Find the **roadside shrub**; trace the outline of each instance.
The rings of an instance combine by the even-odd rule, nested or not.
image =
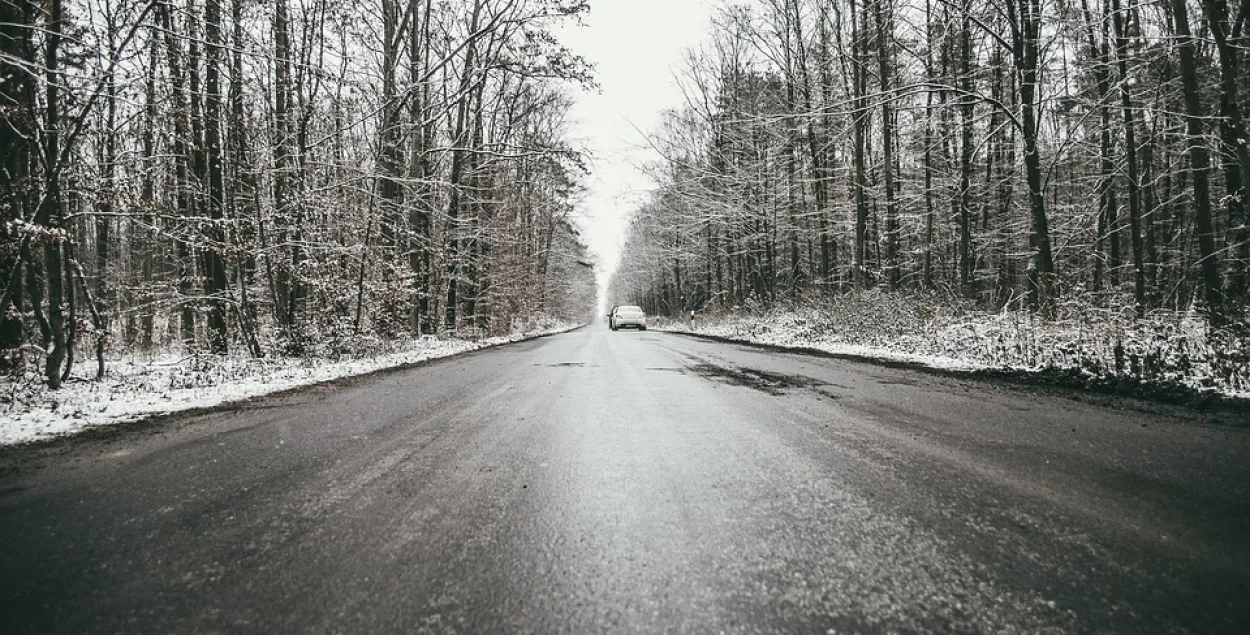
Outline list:
[[[938,357],[986,368],[1049,373],[1098,384],[1172,386],[1229,393],[1250,393],[1250,329],[1244,323],[1212,333],[1205,319],[1196,313],[1159,311],[1138,319],[1131,305],[1098,306],[1075,297],[1059,301],[1054,319],[1046,320],[1019,308],[995,312],[977,310],[960,298],[932,292],[894,292],[876,289],[807,301],[791,307],[701,315],[694,327],[696,331],[781,345],[805,346],[835,350],[875,349],[886,355]]]

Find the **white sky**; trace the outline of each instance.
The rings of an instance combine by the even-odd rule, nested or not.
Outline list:
[[[573,110],[574,135],[593,155],[593,172],[589,181],[590,192],[582,210],[588,245],[599,256],[606,276],[616,267],[628,213],[652,183],[637,167],[654,158],[641,133],[655,131],[662,111],[679,106],[683,100],[674,78],[685,50],[697,44],[707,32],[712,0],[590,0],[591,9],[583,27],[569,27],[558,34],[562,43],[595,65],[599,94],[582,91]]]

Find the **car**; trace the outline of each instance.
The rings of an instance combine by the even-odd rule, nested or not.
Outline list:
[[[608,315],[609,325],[610,329],[614,331],[624,328],[636,328],[645,331],[647,328],[647,322],[645,313],[640,307],[629,305],[615,306]]]

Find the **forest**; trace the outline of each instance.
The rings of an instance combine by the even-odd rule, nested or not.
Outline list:
[[[1199,319],[1207,332],[1244,334],[1250,290],[1250,140],[1245,120],[1250,99],[1248,1],[1211,0],[757,0],[719,5],[709,40],[690,50],[678,74],[687,99],[650,138],[661,159],[649,168],[658,187],[636,213],[611,294],[666,316],[829,304],[868,291],[891,300],[875,305],[855,298],[861,322],[921,300],[943,312],[1024,313],[1031,320],[1077,319],[1091,326],[1111,316],[1121,324]]]
[[[261,356],[335,355],[360,340],[442,334],[472,337],[506,333],[538,315],[583,322],[595,297],[594,265],[572,216],[587,173],[585,157],[569,140],[571,91],[593,86],[590,65],[558,43],[552,31],[589,9],[578,0],[379,0],[367,3],[294,0],[0,0],[0,274],[3,278],[0,372],[39,372],[51,389],[69,377],[77,358],[89,358],[101,377],[113,351],[158,350]]]

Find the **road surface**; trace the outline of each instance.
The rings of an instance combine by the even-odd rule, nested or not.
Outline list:
[[[1250,436],[1244,428],[1204,423],[1198,416],[1095,405],[1058,394],[653,332],[610,332],[599,326],[263,400],[226,411],[182,417],[31,451],[0,453],[0,612],[4,633],[156,632],[643,633],[1048,633],[1250,633]]]

